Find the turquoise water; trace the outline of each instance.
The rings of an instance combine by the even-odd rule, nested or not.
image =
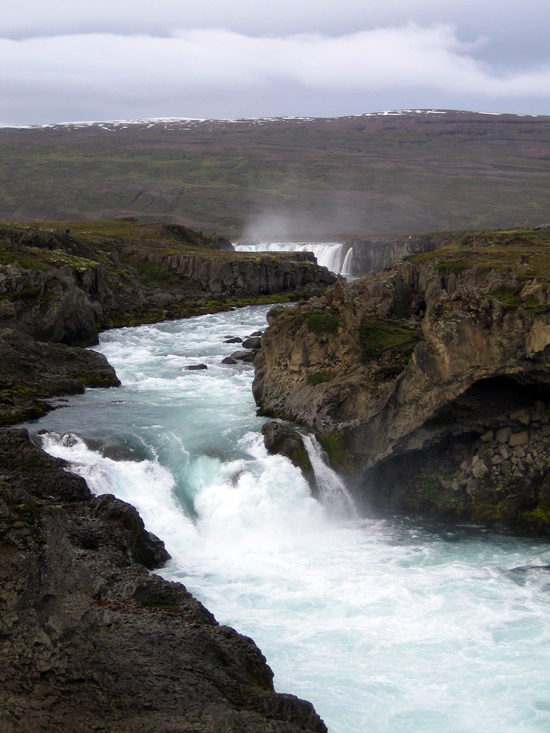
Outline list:
[[[116,369],[123,386],[119,389],[90,391],[61,403],[62,407],[29,427],[33,433],[45,428],[44,447],[51,453],[68,459],[96,493],[110,492],[137,506],[148,528],[162,538],[173,558],[161,575],[184,583],[224,623],[255,639],[274,671],[276,689],[310,699],[333,733],[384,732],[550,731],[550,572],[544,569],[512,570],[516,567],[550,565],[550,544],[464,527],[448,530],[403,520],[376,520],[339,512],[312,499],[302,475],[284,457],[266,455],[250,389],[253,373],[252,365],[225,366],[219,362],[237,346],[223,344],[224,335],[245,336],[265,326],[266,307],[252,307],[233,312],[103,333],[99,347]],[[207,363],[207,371],[184,371],[186,364]],[[62,439],[70,431],[80,440]]]

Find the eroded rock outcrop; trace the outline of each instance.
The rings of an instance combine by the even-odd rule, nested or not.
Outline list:
[[[110,496],[92,497],[83,479],[66,472],[64,462],[50,458],[31,444],[25,430],[0,430],[0,729],[6,733],[34,733],[39,730],[63,730],[80,733],[102,730],[117,732],[219,732],[326,733],[326,728],[309,703],[274,692],[270,667],[253,641],[216,622],[212,615],[180,584],[167,582],[147,571],[161,566],[169,557],[162,542],[147,531],[134,508]]]
[[[83,393],[86,387],[114,387],[120,384],[114,369],[109,365],[105,357],[97,352],[55,343],[45,343],[34,339],[23,332],[13,329],[0,329],[0,425],[6,425],[37,418],[45,414],[52,407],[45,399],[65,395]]]
[[[495,522],[519,523],[545,532],[550,526],[550,496],[546,481],[550,468],[550,431],[547,427],[550,416],[550,282],[538,275],[538,263],[550,258],[550,238],[546,235],[494,233],[466,237],[438,253],[420,256],[348,285],[336,284],[323,295],[288,309],[274,308],[269,315],[270,327],[261,339],[263,347],[256,360],[255,396],[262,413],[304,423],[323,436],[336,464],[355,468],[358,493],[373,506]]]
[[[433,234],[395,235],[385,235],[373,236],[367,239],[363,238],[353,238],[346,244],[353,250],[352,267],[352,275],[364,275],[368,273],[381,271],[392,264],[403,260],[412,255],[430,252],[448,245],[452,236],[448,233],[431,233]]]
[[[100,328],[156,321],[223,309],[244,299],[288,293],[299,297],[317,294],[327,285],[335,281],[335,276],[323,267],[319,267],[311,253],[239,253],[219,248],[220,238],[208,238],[175,225],[131,225],[130,231],[120,230],[127,236],[105,234],[106,223],[98,234],[89,222],[90,231],[75,235],[29,227],[0,227],[0,263],[0,293],[0,326],[16,328],[41,341],[75,344],[95,343]],[[115,233],[121,225],[115,221],[112,226]]]
[[[110,327],[132,325],[217,311],[274,297],[303,297],[319,292],[336,278],[325,268],[319,267],[310,253],[280,253],[261,255],[233,252],[228,242],[218,237],[208,237],[177,225],[144,224],[132,221],[87,223],[76,232],[13,225],[0,227],[0,354],[8,355],[6,365],[0,360],[0,424],[11,424],[41,415],[48,407],[43,398],[75,393],[85,386],[109,386],[119,384],[113,371],[109,376],[97,355],[63,348],[96,344],[99,329]],[[21,368],[14,367],[14,353]],[[42,368],[44,379],[36,378]]]

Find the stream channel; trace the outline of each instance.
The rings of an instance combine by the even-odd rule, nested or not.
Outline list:
[[[221,360],[239,346],[223,343],[226,335],[246,336],[265,327],[267,306],[256,306],[219,314],[104,332],[96,349],[105,354],[123,383],[120,389],[95,389],[60,402],[61,408],[27,426],[34,436],[41,429],[44,449],[68,460],[96,494],[109,492],[137,507],[147,528],[163,539],[173,559],[159,572],[167,579],[183,582],[220,621],[255,639],[275,673],[275,688],[310,700],[333,733],[528,731],[550,731],[550,570],[550,544],[467,526],[445,529],[400,518],[382,520],[358,516],[342,497],[337,478],[324,465],[314,442],[309,445],[325,483],[325,502],[313,499],[301,474],[286,458],[266,454],[251,392],[253,369],[251,364],[221,365]],[[206,363],[208,370],[185,371],[186,365]]]

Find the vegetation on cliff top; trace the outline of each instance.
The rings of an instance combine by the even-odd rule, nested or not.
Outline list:
[[[501,301],[505,306],[512,307],[522,306],[531,309],[546,308],[545,297],[540,297],[550,289],[550,229],[540,229],[523,229],[458,232],[454,233],[450,244],[436,251],[412,256],[407,260],[417,264],[433,262],[438,272],[445,276],[452,274],[468,274],[477,279],[483,278],[493,272],[498,274],[511,276],[507,285],[497,286],[487,294]],[[527,284],[534,281],[534,288],[524,288]]]

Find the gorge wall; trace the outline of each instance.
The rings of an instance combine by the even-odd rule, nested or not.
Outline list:
[[[31,443],[25,430],[4,430],[0,432],[0,730],[6,733],[34,733],[39,730],[62,730],[78,733],[97,731],[160,733],[226,733],[326,733],[326,728],[311,705],[292,696],[274,693],[271,670],[254,642],[218,622],[181,584],[168,582],[148,571],[161,566],[169,557],[161,541],[145,529],[136,509],[109,495],[92,497],[83,479],[66,471],[64,461],[50,458]]]
[[[85,386],[117,385],[116,377],[103,358],[88,351],[77,352],[66,348],[96,343],[99,329],[158,321],[226,309],[235,305],[312,296],[337,279],[325,268],[319,267],[310,253],[235,253],[228,242],[216,237],[206,237],[176,225],[141,224],[134,221],[74,223],[53,228],[3,225],[0,229],[0,356],[4,359],[0,375],[0,424],[10,424],[43,414],[47,406],[43,401],[45,397],[82,391]]]
[[[549,305],[550,237],[546,231],[468,233],[437,252],[420,255],[348,285],[335,284],[322,296],[289,308],[273,308],[257,359],[254,391],[261,413],[305,424],[317,433],[336,467],[349,472],[357,498],[375,509],[395,509],[447,518],[510,524],[546,534],[550,529],[550,480],[548,476],[550,448],[550,309]]]
[[[0,430],[0,731],[8,733],[32,733],[42,730],[184,733],[298,733],[327,731],[311,704],[274,691],[272,671],[254,642],[218,622],[183,586],[148,573],[170,559],[161,541],[146,530],[135,508],[108,495],[93,498],[84,480],[68,472],[65,462],[52,459],[32,444],[25,429]],[[74,224],[57,228],[0,226],[0,425],[8,425],[39,417],[54,406],[46,398],[83,392],[86,387],[119,385],[118,377],[103,355],[81,347],[96,341],[99,329],[222,310],[240,304],[311,296],[336,279],[308,254],[244,255],[233,252],[229,242],[171,225],[148,225],[127,221]]]
[[[450,244],[452,235],[448,232],[427,234],[395,235],[382,235],[366,238],[353,238],[347,242],[345,246],[353,250],[352,259],[351,274],[357,276],[373,272],[378,272],[388,267],[392,264],[403,260],[412,255],[430,252]]]

